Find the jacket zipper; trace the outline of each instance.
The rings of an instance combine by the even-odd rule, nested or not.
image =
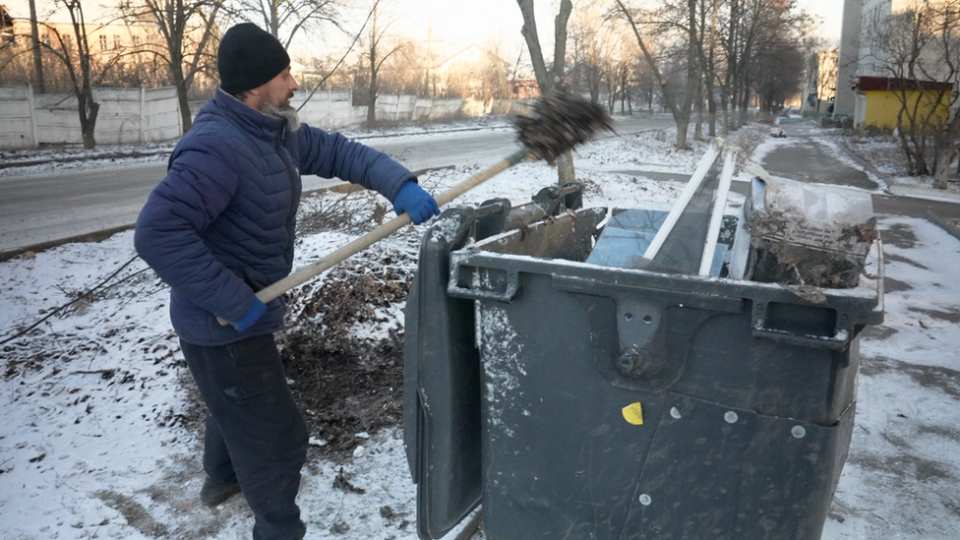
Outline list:
[[[289,158],[289,153],[283,143],[283,138],[286,133],[286,125],[283,125],[276,140],[276,150],[278,154],[284,162],[288,172],[289,179],[291,183],[291,207],[290,212],[287,217],[287,221],[296,214],[298,205],[293,203],[295,198],[294,189],[299,172],[298,168],[293,165]],[[288,261],[291,265],[293,261]]]

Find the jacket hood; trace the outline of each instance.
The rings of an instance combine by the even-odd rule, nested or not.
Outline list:
[[[204,115],[211,114],[225,117],[231,120],[239,127],[251,135],[266,141],[274,141],[284,128],[286,122],[282,119],[269,116],[251,107],[217,87],[215,97],[207,102],[200,110],[196,119],[197,123],[205,121]]]

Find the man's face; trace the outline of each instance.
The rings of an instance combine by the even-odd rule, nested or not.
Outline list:
[[[287,67],[282,72],[260,87],[250,91],[250,94],[256,97],[259,105],[254,107],[260,110],[265,104],[269,104],[278,109],[290,106],[290,99],[299,88],[299,86]]]

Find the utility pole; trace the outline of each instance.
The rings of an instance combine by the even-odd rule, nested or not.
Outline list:
[[[33,42],[33,53],[35,73],[36,83],[36,91],[39,93],[45,93],[45,87],[43,74],[42,55],[40,44],[36,11],[35,0],[29,0],[29,4],[31,25],[31,31]]]

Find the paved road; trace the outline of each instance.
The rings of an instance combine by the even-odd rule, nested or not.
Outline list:
[[[830,184],[853,187],[873,191],[880,186],[870,179],[867,173],[862,170],[847,166],[840,162],[821,145],[814,142],[809,133],[813,125],[781,125],[781,129],[788,135],[789,145],[781,146],[765,157],[762,164],[772,175],[810,183]]]
[[[827,153],[823,147],[812,140],[814,126],[805,121],[798,123],[789,123],[780,125],[790,142],[765,156],[762,163],[763,167],[773,175],[800,181],[818,183],[844,185],[874,191],[879,187],[863,170],[849,166]],[[906,197],[900,197],[874,194],[872,198],[875,212],[879,214],[891,214],[922,218],[926,218],[928,212],[932,212],[946,219],[960,219],[960,205],[955,202],[947,202]]]
[[[48,175],[0,178],[0,253],[27,246],[132,224],[149,193],[164,176],[166,167],[165,163],[110,170],[98,170]],[[364,139],[364,143],[384,151],[413,170],[477,163],[485,166],[495,163],[518,149],[513,128],[450,132],[399,137],[384,137]],[[616,130],[622,135],[672,125],[671,118],[619,117]],[[304,178],[304,188],[308,190],[322,188],[339,182],[309,176]]]

